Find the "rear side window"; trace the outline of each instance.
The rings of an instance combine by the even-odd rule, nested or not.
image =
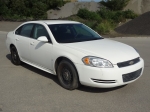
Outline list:
[[[20,30],[21,32],[22,27],[19,27],[15,32],[16,35],[20,35]]]
[[[34,24],[26,24],[22,26],[20,33],[21,36],[31,37],[31,34]]]

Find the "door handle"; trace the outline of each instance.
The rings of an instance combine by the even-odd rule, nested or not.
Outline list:
[[[16,41],[19,41],[18,37],[17,39],[16,37]]]
[[[34,42],[31,42],[30,45],[34,45]]]

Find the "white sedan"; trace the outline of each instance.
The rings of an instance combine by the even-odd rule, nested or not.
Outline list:
[[[34,21],[26,22],[22,24],[13,31],[9,32],[7,35],[6,44],[11,54],[11,60],[14,65],[19,65],[23,62],[42,70],[43,70],[51,74],[57,75],[61,86],[67,89],[72,90],[78,88],[80,84],[89,86],[93,87],[106,88],[115,87],[127,84],[133,82],[139,78],[142,74],[144,69],[144,62],[137,51],[132,47],[128,45],[118,42],[102,38],[100,35],[85,25],[81,23],[73,21],[57,20],[50,20],[44,21]]]

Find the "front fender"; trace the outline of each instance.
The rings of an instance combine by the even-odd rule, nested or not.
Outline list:
[[[86,57],[86,54],[74,49],[63,46],[55,46],[57,47],[53,47],[53,53],[52,64],[54,73],[56,74],[55,68],[55,64],[56,60],[60,57],[64,57],[70,60],[74,65],[77,64],[82,64],[83,65],[82,59],[85,55]]]

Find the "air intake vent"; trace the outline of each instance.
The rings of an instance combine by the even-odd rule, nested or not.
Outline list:
[[[126,82],[134,80],[140,76],[142,69],[142,68],[138,70],[137,71],[126,74],[124,74],[122,75],[123,81],[124,82]]]

